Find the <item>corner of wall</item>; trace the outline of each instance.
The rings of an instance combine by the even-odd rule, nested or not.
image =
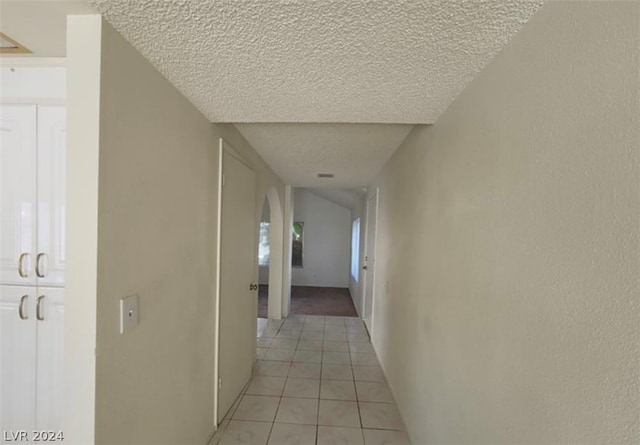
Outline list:
[[[64,357],[64,382],[65,405],[63,417],[65,440],[71,443],[95,443],[96,342],[98,262],[98,184],[99,162],[101,61],[102,29],[103,22],[101,15],[75,15],[67,17],[67,152],[66,189],[67,193],[66,230],[69,235],[66,241],[65,326]]]

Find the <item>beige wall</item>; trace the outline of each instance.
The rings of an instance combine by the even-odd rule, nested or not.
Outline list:
[[[640,443],[639,352],[640,305],[639,297],[640,84],[639,80],[640,4],[619,2],[551,2],[546,4],[432,127],[417,127],[389,162],[376,182],[381,186],[377,286],[373,339],[413,442],[417,444],[472,443]]]
[[[123,38],[104,21],[102,40],[99,193],[96,398],[96,443],[205,443],[213,428],[213,383],[215,255],[218,138],[222,137],[253,166],[257,174],[255,237],[257,233],[264,195],[268,187],[275,186],[281,195],[285,188],[231,124],[212,125]],[[132,294],[139,294],[139,327],[123,335],[119,334],[119,299]]]

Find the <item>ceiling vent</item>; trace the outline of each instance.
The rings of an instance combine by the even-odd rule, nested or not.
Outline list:
[[[336,176],[332,173],[319,173],[317,174],[318,178],[333,178]]]
[[[0,54],[28,54],[32,52],[24,46],[19,43],[6,35],[0,31]]]

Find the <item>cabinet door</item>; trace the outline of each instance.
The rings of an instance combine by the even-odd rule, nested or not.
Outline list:
[[[62,286],[64,282],[65,242],[65,171],[66,137],[66,110],[64,106],[38,106],[37,157],[37,199],[38,203],[37,224],[37,253],[34,259],[38,285],[51,286]]]
[[[0,283],[20,285],[36,283],[34,267],[34,261],[36,234],[36,106],[27,105],[0,105]]]
[[[30,432],[35,426],[36,380],[36,335],[35,314],[36,292],[35,287],[25,287],[0,285],[0,423],[2,430],[26,430]]]
[[[36,405],[37,409],[36,426],[38,430],[46,430],[57,431],[61,429],[62,400],[62,388],[64,321],[64,289],[58,288],[48,288],[38,287],[36,307],[37,345],[37,371],[36,375],[37,383]]]

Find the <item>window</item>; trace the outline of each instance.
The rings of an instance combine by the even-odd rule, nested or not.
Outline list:
[[[259,258],[258,258],[260,266],[268,266],[270,257],[270,222],[261,222],[259,230]]]
[[[303,230],[304,222],[294,222],[292,229],[292,266],[297,267],[303,267]],[[260,266],[269,266],[270,258],[270,222],[261,222],[259,229],[259,242],[258,261]]]
[[[357,283],[358,279],[359,266],[360,234],[360,218],[354,220],[352,224],[351,254],[351,276]]]
[[[292,267],[303,267],[303,230],[304,222],[293,222],[292,239]]]

